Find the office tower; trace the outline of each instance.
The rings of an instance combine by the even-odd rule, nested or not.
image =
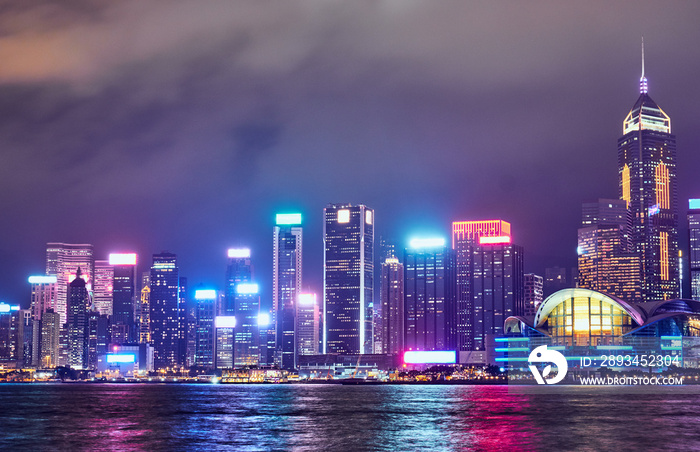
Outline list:
[[[48,276],[38,275],[29,277],[28,281],[31,285],[31,298],[30,309],[32,314],[33,324],[32,343],[33,345],[31,362],[33,366],[39,366],[41,357],[41,322],[43,313],[49,310],[53,312],[56,308],[56,290],[57,280],[56,276]]]
[[[630,302],[641,302],[641,262],[638,254],[632,252],[631,231],[631,216],[624,200],[599,199],[597,203],[584,203],[582,210],[582,227],[578,231],[578,287],[587,288],[615,296]]]
[[[94,266],[93,257],[93,246],[89,244],[72,244],[56,242],[47,243],[46,262],[46,275],[57,277],[56,311],[61,317],[61,325],[67,322],[67,297],[68,285],[75,277],[78,267],[81,267],[82,276],[86,284],[87,289],[91,290],[93,279]]]
[[[78,267],[75,278],[69,285],[67,293],[68,298],[67,313],[67,320],[66,327],[68,344],[68,356],[67,365],[74,369],[88,369],[88,314],[90,307],[90,298],[86,283],[82,276],[82,271]]]
[[[32,357],[34,345],[35,343],[38,348],[40,343],[33,341],[33,334],[34,324],[32,312],[30,309],[22,309],[18,311],[19,322],[18,327],[18,366],[27,367],[32,365]]]
[[[251,260],[251,250],[247,248],[232,248],[227,251],[228,260],[226,269],[225,296],[217,309],[216,334],[216,368],[223,369],[230,369],[234,367],[234,346],[236,339],[234,327],[236,323],[236,302],[238,294],[237,288],[241,284],[250,283],[253,271]]]
[[[373,353],[372,315],[374,263],[373,258],[374,234],[374,211],[364,205],[338,204],[329,204],[324,210],[324,310],[323,353],[358,354]]]
[[[98,357],[108,353],[111,339],[110,334],[110,325],[109,316],[105,314],[101,314],[99,310],[90,310],[88,314],[87,340],[88,344],[87,361],[87,368],[94,370],[98,365]]]
[[[451,333],[453,329],[451,322],[454,318],[454,272],[453,253],[443,238],[416,238],[411,240],[409,247],[405,249],[404,262],[405,329],[404,344],[406,350],[446,350],[452,347]]]
[[[19,339],[20,307],[17,305],[10,305],[6,303],[0,303],[0,363],[16,363],[20,358],[21,354],[21,350],[19,346]]]
[[[298,344],[297,345],[298,355],[315,355],[319,353],[320,309],[315,293],[300,293],[296,305],[296,317],[297,323],[296,327]]]
[[[150,325],[151,339],[154,350],[154,365],[157,370],[164,369],[173,369],[179,366],[179,272],[176,255],[168,252],[163,252],[159,254],[154,254],[150,277],[151,287],[149,303],[150,313]]]
[[[214,321],[218,296],[216,290],[201,289],[195,290],[196,312],[195,351],[194,366],[210,369],[214,367],[215,349],[215,328]]]
[[[671,132],[671,122],[669,116],[649,97],[647,82],[644,72],[644,61],[642,57],[642,76],[640,80],[640,96],[623,122],[623,135],[618,141],[619,198],[627,202],[632,216],[632,242],[634,250],[640,257],[642,269],[641,285],[642,299],[648,302],[679,297],[678,238],[676,160],[676,138]]]
[[[195,329],[194,324],[194,317],[196,308],[196,304],[192,304],[188,295],[188,286],[186,277],[179,277],[178,282],[178,355],[177,359],[180,366],[184,366],[187,361],[188,345],[188,341],[194,342]],[[188,318],[188,306],[190,306],[190,311],[193,316]]]
[[[396,257],[387,257],[381,267],[380,297],[381,301],[381,336],[382,344],[381,353],[390,354],[401,354],[404,350],[404,267]]]
[[[300,293],[302,281],[302,239],[301,214],[297,213],[276,215],[276,224],[273,230],[273,321],[277,326],[277,348],[280,354],[280,368],[291,370],[296,369],[296,321],[295,317],[297,300]]]
[[[700,301],[700,199],[689,199],[689,209],[687,215],[689,234],[689,257],[688,257],[690,273],[691,299]]]
[[[532,273],[526,273],[524,276],[524,316],[534,316],[537,309],[543,300],[543,277]]]
[[[511,224],[501,220],[482,220],[480,221],[460,221],[452,223],[452,248],[455,252],[456,276],[456,290],[455,323],[453,335],[456,341],[455,345],[458,350],[467,351],[476,350],[473,338],[475,333],[473,321],[475,308],[473,302],[474,297],[472,285],[472,272],[474,252],[483,236],[497,241],[506,237],[510,240]]]
[[[61,326],[60,321],[60,315],[52,309],[49,309],[42,314],[42,318],[40,324],[40,355],[38,367],[46,369],[52,368],[58,365]]]
[[[567,288],[575,287],[574,283],[567,277],[568,270],[563,267],[556,266],[545,268],[544,285],[544,292],[543,297],[546,298],[559,290]]]
[[[113,344],[118,345],[135,342],[138,340],[135,318],[136,270],[137,260],[137,255],[133,253],[114,253],[109,255],[109,264],[113,269],[112,297],[111,336],[111,340]]]
[[[474,350],[485,350],[487,335],[502,335],[505,319],[510,316],[524,314],[524,292],[523,247],[512,244],[510,236],[503,237],[480,237],[478,246],[474,248],[472,279],[474,314],[473,320],[474,330],[473,340]]]
[[[94,263],[94,279],[92,287],[93,299],[93,304],[100,313],[111,316],[113,312],[113,294],[114,272],[114,268],[108,260],[96,260]]]
[[[258,366],[260,357],[259,352],[259,331],[258,322],[260,311],[260,303],[259,286],[255,283],[240,283],[236,285],[235,312],[234,367],[253,366]]]

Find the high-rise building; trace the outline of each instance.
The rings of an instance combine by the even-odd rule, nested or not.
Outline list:
[[[453,251],[448,247],[445,238],[414,238],[405,250],[404,259],[404,280],[405,320],[404,347],[409,350],[447,350],[453,348],[452,336],[455,304]]]
[[[296,328],[297,322],[295,318],[297,300],[301,290],[302,278],[302,217],[300,213],[276,214],[276,224],[273,230],[273,321],[277,326],[277,348],[280,355],[280,368],[291,370],[296,368],[297,343],[296,334]]]
[[[98,357],[107,353],[110,345],[110,325],[109,316],[96,310],[88,311],[87,330],[88,339],[87,366],[90,369],[96,369],[98,365]]]
[[[688,257],[690,273],[691,298],[700,302],[700,199],[689,199],[689,209],[687,214],[689,233],[689,255]]]
[[[456,341],[456,349],[464,351],[476,350],[474,340],[475,331],[474,318],[474,294],[472,285],[473,277],[472,273],[475,248],[479,246],[479,241],[483,236],[495,240],[506,238],[510,239],[511,227],[510,223],[500,220],[480,220],[478,221],[460,221],[452,223],[452,248],[455,253],[456,277],[456,296],[454,336]]]
[[[35,276],[30,276],[28,280],[31,285],[31,301],[30,308],[32,315],[33,326],[32,339],[32,355],[31,362],[33,366],[39,366],[41,357],[41,322],[43,314],[49,310],[53,312],[56,308],[56,299],[57,293],[56,288],[57,284],[57,280],[56,276],[48,276],[39,275]]]
[[[230,369],[234,367],[234,361],[236,334],[234,327],[236,323],[236,302],[238,295],[238,285],[250,283],[252,279],[253,269],[251,261],[251,250],[247,248],[232,248],[227,250],[228,260],[226,271],[225,296],[217,310],[216,333],[216,368],[225,369]]]
[[[88,290],[80,268],[77,268],[76,277],[70,282],[67,293],[68,299],[66,328],[68,343],[68,358],[67,365],[74,369],[88,369],[88,315],[90,307],[90,298]]]
[[[40,357],[38,366],[42,368],[51,368],[57,366],[59,362],[60,330],[61,332],[60,315],[51,309],[49,309],[42,314],[40,333]]]
[[[56,296],[56,307],[55,311],[61,316],[61,325],[67,322],[67,297],[68,285],[75,277],[78,268],[81,268],[82,276],[86,284],[87,289],[91,290],[93,282],[94,267],[93,256],[93,246],[89,244],[72,244],[56,242],[47,243],[46,262],[46,275],[57,277]]]
[[[179,272],[176,255],[168,252],[163,252],[159,254],[154,254],[150,277],[151,287],[149,304],[150,312],[150,327],[151,339],[154,350],[154,365],[156,370],[179,367]]]
[[[151,343],[150,318],[150,280],[149,283],[142,288],[140,297],[141,311],[139,326],[139,343]]]
[[[113,269],[112,298],[113,298],[111,322],[111,339],[113,344],[118,345],[135,342],[139,339],[135,320],[136,269],[137,261],[137,255],[133,253],[124,253],[114,254],[109,254],[109,263]]]
[[[195,358],[194,362],[195,366],[201,367],[209,369],[214,367],[215,351],[215,323],[214,325],[218,296],[216,290],[204,289],[195,290],[196,312],[195,353]]]
[[[298,355],[316,355],[319,351],[320,310],[315,293],[300,293],[296,305],[296,314],[297,347]]]
[[[532,273],[526,273],[524,276],[524,316],[534,316],[537,309],[543,300],[543,277]]]
[[[356,354],[373,353],[373,316],[372,311],[374,286],[373,282],[374,270],[373,250],[374,240],[374,211],[363,205],[339,204],[329,204],[324,210],[324,308],[323,353]]]
[[[259,349],[259,329],[258,325],[260,310],[260,304],[259,285],[256,283],[240,283],[236,285],[235,314],[234,367],[253,366],[257,366],[260,360]]]
[[[102,314],[112,316],[113,310],[113,295],[114,273],[114,268],[108,260],[96,260],[94,263],[94,279],[92,287],[93,299],[93,306]]]
[[[390,354],[401,354],[404,350],[404,316],[404,266],[400,263],[398,258],[392,256],[386,258],[382,266],[380,287],[381,313],[381,353]]]
[[[15,365],[21,357],[21,350],[19,337],[20,309],[19,305],[10,305],[6,303],[0,303],[0,363],[6,363]]]
[[[627,202],[632,216],[632,244],[641,261],[641,278],[640,282],[643,302],[677,298],[679,293],[678,234],[676,165],[676,138],[671,132],[671,122],[669,116],[649,97],[647,81],[644,72],[644,60],[642,57],[642,76],[640,80],[640,96],[623,122],[623,135],[618,141],[619,198]]]

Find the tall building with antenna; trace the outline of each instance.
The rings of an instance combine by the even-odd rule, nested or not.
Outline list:
[[[639,255],[641,263],[641,291],[643,301],[650,301],[677,298],[679,294],[678,234],[676,163],[676,138],[671,132],[671,119],[649,96],[644,64],[644,46],[642,40],[642,74],[640,80],[640,96],[623,121],[623,134],[618,141],[619,196],[628,204],[632,217],[632,230],[631,234],[633,250]]]

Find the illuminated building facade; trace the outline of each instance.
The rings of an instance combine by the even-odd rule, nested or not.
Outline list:
[[[98,362],[98,356],[107,353],[110,343],[110,324],[109,317],[105,314],[100,314],[100,312],[95,310],[88,311],[88,324],[87,328],[88,342],[88,349],[87,368],[96,370]]]
[[[94,269],[93,246],[89,244],[72,244],[56,242],[47,243],[46,260],[46,275],[57,277],[56,311],[61,317],[61,323],[64,324],[67,319],[67,299],[68,285],[75,277],[78,268],[81,268],[82,276],[86,284],[87,289],[91,291]]]
[[[107,260],[96,260],[94,264],[94,279],[92,287],[93,291],[93,306],[101,313],[111,316],[113,307],[113,290],[114,268]]]
[[[510,241],[511,233],[511,224],[502,220],[481,220],[479,221],[460,221],[452,223],[452,248],[455,253],[456,277],[455,337],[457,350],[468,351],[477,350],[474,339],[475,333],[474,317],[475,313],[473,282],[473,267],[475,252],[479,245],[479,241],[483,236],[496,241]]]
[[[167,252],[163,252],[159,254],[154,254],[150,277],[151,287],[149,303],[150,313],[150,329],[151,339],[154,350],[154,365],[157,370],[176,367],[180,365],[179,358],[179,270],[177,264],[177,255]]]
[[[46,276],[40,275],[38,276],[31,276],[28,280],[31,285],[31,310],[34,319],[40,321],[43,313],[49,309],[56,310],[57,284],[57,280],[56,276]]]
[[[409,350],[446,350],[452,346],[451,339],[454,299],[453,281],[454,277],[453,253],[443,238],[434,239],[413,239],[404,254],[404,310],[405,320],[404,347]]]
[[[135,317],[136,308],[135,304],[137,255],[132,253],[121,253],[119,254],[110,254],[109,259],[109,264],[113,267],[112,297],[113,301],[112,306],[111,326],[112,330],[111,337],[112,343],[118,345],[135,342],[139,339]]]
[[[534,316],[537,309],[543,300],[543,277],[532,273],[526,273],[524,276],[524,315],[529,316]]]
[[[373,258],[374,236],[374,210],[362,205],[340,204],[329,204],[324,210],[323,234],[324,238],[324,311],[323,349],[324,353],[348,354],[353,353],[364,354],[373,352],[373,290],[374,262]]]
[[[218,309],[217,316],[221,316],[220,322],[216,329],[216,368],[225,369],[232,369],[235,364],[235,347],[236,337],[234,327],[239,285],[251,283],[253,272],[251,260],[251,250],[247,248],[232,248],[227,250],[226,287],[225,297]],[[242,334],[241,338],[246,337]]]
[[[578,231],[578,286],[598,291],[634,302],[642,302],[641,284],[641,263],[639,254],[632,252],[632,243],[630,239],[631,219],[625,200],[613,200],[601,199],[596,203],[587,203],[583,205],[582,227]]]
[[[671,122],[669,117],[648,95],[647,80],[642,66],[639,98],[623,122],[623,135],[618,141],[619,198],[627,202],[632,216],[632,242],[634,251],[640,256],[642,277],[640,281],[643,300],[648,302],[676,298],[679,294],[678,233],[676,163],[676,138],[671,132]]]
[[[60,330],[61,332],[60,315],[51,309],[49,309],[42,314],[42,318],[40,324],[40,347],[38,351],[40,356],[38,366],[42,368],[51,368],[59,365]]]
[[[17,305],[10,305],[6,303],[0,303],[0,363],[10,363],[14,364],[21,358],[21,348],[19,342],[20,307]]]
[[[150,280],[149,283],[142,287],[140,297],[141,311],[139,325],[139,343],[151,343],[150,320]]]
[[[300,293],[296,304],[297,338],[297,347],[298,355],[314,355],[319,353],[320,310],[316,295],[312,293]]]
[[[68,291],[67,321],[66,325],[68,344],[68,358],[67,365],[74,369],[88,369],[88,315],[90,307],[90,297],[87,289],[85,280],[82,278],[81,269],[77,268],[76,276],[69,285]]]
[[[700,301],[700,199],[689,199],[689,209],[687,214],[689,234],[689,257],[691,297],[694,300]]]
[[[195,366],[201,367],[209,369],[214,367],[215,351],[215,327],[214,322],[218,295],[215,290],[198,290],[195,292],[196,310],[195,360],[194,362]]]
[[[381,353],[392,354],[399,354],[403,352],[404,348],[404,323],[405,319],[404,306],[404,265],[395,257],[387,257],[382,265],[380,289],[381,293],[380,297],[381,307],[381,334],[382,346]]]
[[[302,277],[302,215],[297,213],[276,215],[276,224],[273,230],[273,322],[277,327],[277,348],[280,355],[280,368],[291,370],[296,368],[297,345],[296,330],[297,322],[295,315],[297,311],[296,304],[301,291]]]
[[[235,330],[234,353],[234,367],[255,366],[259,365],[259,329],[258,325],[260,310],[260,303],[259,286],[255,283],[238,283],[236,287],[235,310]]]

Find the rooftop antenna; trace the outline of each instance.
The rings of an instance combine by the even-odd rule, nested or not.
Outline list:
[[[644,44],[643,35],[641,39],[642,61],[642,71],[640,81],[640,93],[645,95],[648,91],[648,87],[647,80],[645,76],[645,72],[644,49]]]

